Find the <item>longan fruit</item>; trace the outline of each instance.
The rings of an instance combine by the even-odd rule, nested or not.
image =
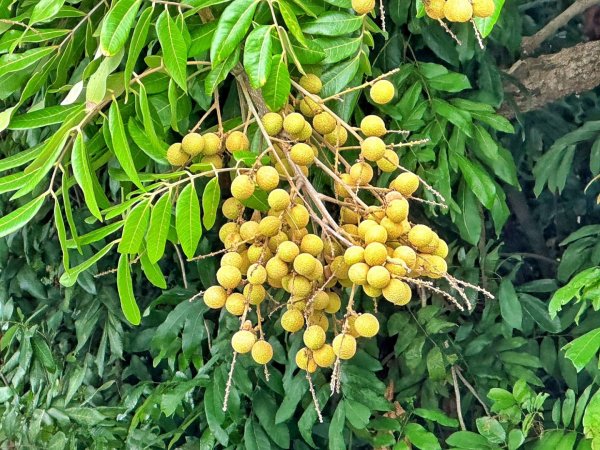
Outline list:
[[[205,144],[204,137],[198,133],[193,132],[186,135],[182,140],[181,145],[181,149],[190,156],[194,157],[203,152]]]
[[[182,150],[180,143],[174,143],[168,148],[166,157],[168,162],[173,166],[181,166],[186,164],[189,159],[189,155]]]
[[[393,85],[390,81],[386,80],[380,80],[373,84],[370,90],[370,96],[374,103],[382,105],[390,102],[393,98],[395,94],[395,89]]]
[[[243,132],[239,131],[232,131],[228,136],[225,143],[225,146],[228,151],[232,153],[239,151],[245,151],[249,150],[250,143],[248,138]]]

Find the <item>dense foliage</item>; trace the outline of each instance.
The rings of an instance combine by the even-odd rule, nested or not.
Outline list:
[[[600,131],[597,92],[589,92],[510,121],[495,111],[505,102],[500,69],[518,58],[520,39],[557,14],[561,5],[497,3],[493,17],[473,21],[486,41],[482,50],[472,23],[448,24],[461,46],[439,22],[426,16],[423,2],[384,1],[385,28],[380,17],[356,15],[349,0],[307,1],[189,0],[184,3],[134,0],[107,2],[44,0],[37,2],[0,0],[0,292],[0,438],[3,448],[363,448],[475,449],[492,448],[600,448],[600,403],[598,361],[600,342],[600,246],[595,177],[600,173]],[[297,369],[294,356],[303,344],[301,334],[288,335],[276,319],[267,322],[266,333],[274,351],[268,377],[249,357],[237,358],[226,410],[222,409],[232,361],[231,336],[241,326],[237,317],[209,309],[198,294],[215,284],[220,255],[198,258],[222,250],[218,231],[226,221],[220,209],[231,188],[227,171],[213,178],[216,165],[252,167],[265,147],[239,81],[247,76],[252,89],[275,111],[287,103],[293,85],[305,71],[320,75],[323,99],[390,72],[396,95],[390,103],[379,106],[358,88],[331,102],[333,111],[347,123],[359,124],[366,114],[384,116],[389,130],[409,130],[411,135],[389,134],[388,143],[429,140],[399,152],[401,166],[419,175],[444,197],[447,208],[440,207],[432,190],[418,192],[426,202],[410,201],[412,221],[429,224],[449,246],[448,273],[494,294],[490,300],[474,289],[464,291],[473,308],[462,311],[438,293],[414,287],[412,302],[402,307],[382,303],[376,312],[371,298],[360,291],[354,300],[359,310],[374,312],[380,321],[380,335],[360,342],[355,358],[343,363],[340,394],[330,395],[330,370],[319,370],[311,377],[324,423],[320,423],[305,373]],[[243,129],[249,137],[249,150],[217,160],[196,160],[185,169],[167,165],[167,148],[200,123],[202,133]],[[317,192],[335,195],[334,179],[312,168],[308,177]],[[167,230],[139,231],[138,224],[151,222],[150,209],[171,221]],[[553,45],[568,45],[580,40],[575,26]],[[383,172],[372,183],[387,188],[393,175]],[[436,285],[459,298],[457,291],[444,280]],[[260,210],[266,199],[256,198],[247,206]],[[351,289],[339,289],[345,307]]]

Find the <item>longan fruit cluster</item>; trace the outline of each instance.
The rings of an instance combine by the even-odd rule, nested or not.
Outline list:
[[[251,168],[232,167],[231,196],[222,203],[222,212],[227,221],[218,231],[224,250],[216,276],[218,284],[207,289],[203,299],[210,308],[221,309],[240,318],[240,328],[231,338],[232,349],[239,354],[249,353],[256,363],[265,365],[273,358],[273,349],[266,339],[262,323],[278,313],[280,326],[288,333],[301,333],[304,345],[293,357],[299,368],[311,373],[321,368],[336,367],[338,361],[352,358],[357,350],[357,338],[373,338],[379,332],[379,321],[374,314],[355,311],[351,299],[343,302],[345,288],[351,288],[351,297],[360,289],[375,301],[380,297],[397,306],[407,305],[412,297],[410,284],[418,278],[439,278],[446,275],[448,246],[435,232],[425,225],[411,223],[409,219],[409,203],[422,183],[416,174],[400,168],[398,152],[384,141],[390,133],[383,118],[376,115],[367,115],[356,128],[344,122],[326,107],[321,96],[322,82],[315,74],[300,77],[298,99],[281,111],[262,114],[259,126],[269,142],[265,154],[269,159],[259,158]],[[334,151],[340,156],[345,149],[359,149],[357,159],[334,168],[334,196],[325,210],[314,207],[320,195],[307,188],[309,169],[321,170]],[[394,85],[384,78],[368,84],[370,98],[374,104],[385,104],[393,100],[395,93]],[[373,188],[377,173],[391,172],[401,172],[375,196],[374,205],[366,207],[359,196]],[[226,136],[225,147],[231,153],[249,148],[249,139],[243,132],[233,131]],[[268,211],[260,211],[245,207],[246,202],[259,191],[266,193]],[[335,223],[329,228],[323,226],[322,217],[326,212]],[[359,145],[345,146],[350,138],[357,140]]]
[[[222,141],[218,134],[210,132],[202,135],[195,132],[191,132],[184,136],[181,142],[175,143],[168,148],[166,156],[169,163],[173,166],[185,166],[193,160],[203,163],[210,164],[219,169],[223,167],[222,146]]]
[[[425,12],[431,18],[436,20],[445,19],[451,22],[467,22],[474,18],[484,18],[489,17],[495,12],[495,5],[493,0],[430,0],[425,2]]]

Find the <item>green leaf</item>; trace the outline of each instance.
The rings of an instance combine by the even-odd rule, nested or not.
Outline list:
[[[350,424],[354,427],[358,429],[364,429],[367,425],[371,416],[371,412],[369,408],[362,404],[352,400],[348,399],[344,401],[345,405],[345,412],[346,418]]]
[[[17,54],[7,54],[0,57],[0,73],[4,75],[20,71],[23,71],[43,58],[55,51],[55,47],[42,47],[36,48]]]
[[[586,409],[583,420],[584,430],[585,436],[593,441],[592,448],[597,447],[600,443],[600,390],[595,393]]]
[[[305,64],[316,64],[322,61],[325,57],[325,53],[317,43],[313,40],[309,40],[307,43],[307,47],[304,47],[292,40],[290,40],[290,44],[293,52],[296,56],[300,63]],[[283,35],[287,37],[287,33]]]
[[[265,85],[262,89],[263,96],[268,107],[273,111],[277,111],[283,107],[287,102],[291,87],[291,81],[286,62],[281,54],[279,54],[272,57],[272,69]]]
[[[339,62],[351,56],[356,55],[362,42],[362,38],[358,36],[353,38],[344,37],[324,38],[318,38],[313,41],[316,44],[321,48],[325,54],[325,58],[320,61],[324,64],[331,64]]]
[[[462,449],[477,450],[481,450],[489,447],[489,443],[486,438],[476,433],[471,432],[467,431],[458,431],[449,436],[446,440],[446,443],[452,447],[456,447]]]
[[[153,207],[150,219],[150,223],[147,234],[146,245],[148,255],[150,262],[155,263],[163,256],[171,220],[171,195],[169,191],[160,198]]]
[[[166,9],[158,18],[156,24],[157,35],[163,52],[163,58],[166,70],[184,92],[187,92],[187,47],[184,38],[180,29],[173,20]]]
[[[338,405],[332,417],[331,422],[329,428],[329,450],[345,450],[346,448],[343,432],[344,431],[345,415],[345,402],[343,399]]]
[[[504,442],[506,438],[506,433],[499,421],[491,417],[481,417],[476,420],[476,425],[478,430],[480,434],[484,437],[490,442],[497,444],[505,443]]]
[[[129,36],[130,30],[133,24],[140,6],[142,0],[117,0],[104,18],[100,34],[100,44],[103,54],[107,56],[112,56],[119,52],[124,46]]]
[[[108,244],[90,258],[84,262],[72,268],[67,272],[63,273],[59,280],[62,285],[66,287],[72,287],[76,282],[79,275],[91,267],[109,252],[116,243],[116,240]]]
[[[571,420],[572,419],[575,407],[575,393],[572,389],[568,389],[565,394],[565,399],[562,406],[562,419],[564,427],[569,429]]]
[[[558,333],[562,328],[560,321],[555,316],[554,318],[549,315],[547,311],[547,305],[537,298],[530,295],[521,293],[519,296],[524,313],[528,314],[542,329],[550,333]]]
[[[120,64],[124,54],[124,50],[122,49],[118,53],[112,56],[104,58],[96,70],[91,76],[87,84],[86,91],[86,102],[98,105],[105,99],[107,88],[107,84],[108,76],[117,69]]]
[[[29,174],[23,172],[19,172],[0,178],[0,194],[20,189],[26,182],[29,178]]]
[[[550,317],[555,318],[558,312],[562,310],[562,307],[574,298],[580,299],[581,290],[585,287],[594,283],[600,278],[600,267],[592,267],[577,274],[569,283],[557,290],[550,301],[549,308]]]
[[[218,178],[214,177],[206,185],[202,196],[203,224],[206,229],[209,230],[213,227],[215,223],[221,197],[220,187]]]
[[[102,221],[102,217],[100,212],[94,192],[94,179],[96,176],[90,164],[83,139],[82,133],[78,133],[74,141],[71,159],[72,167],[74,176],[78,184],[81,188],[83,192],[85,201],[87,206],[90,211],[98,220]]]
[[[16,116],[12,118],[8,127],[9,130],[25,130],[43,127],[61,123],[71,114],[78,110],[83,110],[84,105],[78,104],[65,106],[58,105],[32,111]]]
[[[250,33],[246,40],[244,50],[243,64],[249,79],[252,87],[257,89],[263,86],[266,82],[271,70],[272,58],[272,44],[271,31],[274,26],[259,26]]]
[[[299,43],[305,47],[307,46],[307,41],[304,35],[293,10],[286,2],[285,0],[280,0],[277,2],[281,14],[287,27],[290,32]]]
[[[238,47],[223,61],[211,69],[205,80],[205,91],[207,95],[211,95],[216,90],[218,86],[228,75],[237,63],[239,60],[241,49]]]
[[[345,89],[356,74],[360,66],[359,57],[356,57],[348,60],[340,64],[334,65],[332,69],[323,74],[321,77],[323,85],[320,95],[326,97],[337,93]]]
[[[142,190],[144,189],[139,178],[133,159],[125,131],[118,104],[116,101],[112,101],[109,111],[108,121],[112,142],[112,147],[119,163],[131,181]]]
[[[257,0],[234,0],[223,12],[220,18],[211,44],[210,55],[212,66],[214,67],[227,58],[239,45],[249,29],[256,9],[258,4]]]
[[[495,185],[488,175],[478,164],[471,161],[460,155],[456,154],[454,156],[458,162],[458,165],[463,175],[468,186],[475,195],[487,209],[492,209],[496,196]]]
[[[212,39],[217,26],[217,21],[215,20],[195,27],[190,27],[190,34],[191,40],[188,52],[188,57],[196,57],[201,55],[206,50],[210,49]]]
[[[564,348],[566,351],[565,356],[572,361],[578,372],[582,370],[592,359],[596,353],[600,350],[600,327],[587,333],[568,343]]]
[[[467,76],[459,73],[449,72],[428,79],[427,83],[431,87],[440,91],[455,93],[471,88],[471,85]]]
[[[445,365],[441,350],[436,345],[428,352],[426,362],[428,371],[430,379],[434,381],[439,381],[445,379],[446,375]]]
[[[34,199],[10,213],[0,217],[0,238],[8,235],[16,231],[28,223],[37,214],[45,200],[45,195],[42,195]]]
[[[457,198],[456,200],[461,212],[452,215],[454,216],[453,222],[457,225],[462,238],[473,245],[477,244],[479,240],[482,226],[482,220],[479,212],[477,200],[474,194],[466,185],[464,181],[460,183]]]
[[[438,98],[434,98],[431,103],[434,112],[445,118],[460,129],[465,134],[470,137],[472,136],[472,123],[470,114],[466,111],[458,109],[449,103]]]
[[[154,263],[149,260],[147,252],[143,252],[140,257],[141,266],[145,276],[153,285],[161,289],[166,289],[167,285],[164,277],[158,264]]]
[[[248,418],[245,425],[244,432],[244,447],[250,450],[270,450],[271,446],[268,438],[260,425],[250,418]]]
[[[193,183],[190,183],[182,190],[176,203],[176,229],[180,244],[187,258],[191,259],[194,255],[202,233],[200,214],[201,214],[199,200]]]
[[[404,432],[406,436],[415,447],[422,450],[437,450],[441,448],[437,439],[433,433],[427,431],[424,427],[419,424],[415,423],[409,423],[404,427]]]
[[[416,415],[427,420],[432,421],[438,423],[443,426],[455,428],[459,426],[458,420],[447,416],[443,411],[439,410],[434,410],[430,408],[425,409],[423,408],[417,408],[412,412]]]
[[[359,29],[363,23],[363,19],[361,16],[353,15],[343,12],[327,12],[320,15],[317,19],[309,21],[303,24],[302,28],[305,33],[310,34],[329,36],[345,36]]]
[[[494,0],[495,7],[494,12],[490,17],[484,18],[474,18],[473,20],[482,37],[484,38],[488,36],[491,32],[493,28],[500,16],[505,0]]]
[[[36,23],[46,21],[56,16],[63,6],[65,2],[64,0],[40,0],[35,6],[33,10],[29,21],[29,25],[31,26]]]
[[[278,424],[275,424],[275,415],[277,408],[277,402],[268,394],[262,390],[257,390],[252,398],[253,413],[257,416],[260,424],[272,440],[281,448],[290,448],[290,436],[287,424],[282,423]]]
[[[501,314],[504,321],[511,327],[518,330],[522,330],[522,308],[512,282],[505,278],[500,284],[498,296]]]
[[[42,148],[41,146],[37,146],[30,149],[19,152],[9,157],[0,160],[0,171],[5,171],[13,168],[18,167],[36,158]]]
[[[121,240],[117,249],[119,253],[134,254],[139,253],[148,225],[151,207],[149,200],[145,200],[140,202],[130,211],[125,220],[125,224],[123,230]]]
[[[35,356],[49,372],[55,372],[56,368],[56,363],[53,357],[51,350],[46,341],[39,336],[35,335],[32,339],[32,346],[33,352]]]
[[[127,54],[127,58],[124,73],[123,71],[124,81],[124,85],[128,88],[130,84],[130,80],[134,67],[141,52],[146,44],[146,42],[153,12],[153,8],[146,8],[141,14],[136,23]]]
[[[118,264],[117,271],[117,286],[122,310],[125,317],[132,325],[139,325],[141,321],[141,317],[140,310],[134,297],[132,282],[128,257],[126,254],[121,254]]]

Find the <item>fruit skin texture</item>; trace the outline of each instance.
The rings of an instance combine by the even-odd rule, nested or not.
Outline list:
[[[302,87],[312,94],[317,94],[321,91],[322,87],[322,83],[318,76],[314,74],[308,74],[304,75],[300,78],[299,83]]]
[[[373,315],[369,313],[365,313],[358,316],[354,324],[355,329],[360,336],[369,338],[375,336],[378,332],[380,327],[378,319]]]
[[[233,197],[239,200],[246,200],[252,196],[254,192],[255,188],[254,183],[248,175],[239,175],[232,181],[231,186],[231,192]]]
[[[373,115],[368,115],[363,118],[360,125],[361,130],[364,135],[368,137],[373,136],[380,137],[386,134],[387,130],[384,121],[379,116]]]
[[[301,132],[304,127],[305,122],[306,122],[304,118],[301,114],[297,113],[292,113],[285,117],[283,121],[283,129],[288,133],[293,134],[297,134]]]
[[[263,340],[258,340],[260,341],[255,342],[251,349],[251,355],[255,362],[263,365],[268,363],[272,359],[273,355],[273,349],[271,345],[267,342]]]
[[[226,289],[233,289],[238,286],[241,281],[241,273],[239,269],[235,267],[231,266],[224,266],[219,269],[216,274],[217,280],[222,287]]]
[[[435,20],[444,19],[444,10],[445,0],[428,0],[430,1],[425,3],[425,11],[427,16]]]
[[[269,112],[263,116],[261,120],[266,131],[269,136],[275,136],[280,133],[283,127],[283,119],[281,115],[273,112]]]
[[[353,184],[361,186],[367,185],[373,178],[374,173],[372,167],[368,163],[364,162],[358,162],[352,165],[349,172],[353,182]]]
[[[242,354],[247,353],[251,351],[256,341],[256,337],[255,334],[247,330],[239,330],[233,335],[231,340],[231,344],[234,350],[238,353]]]
[[[314,350],[321,348],[324,344],[326,339],[326,335],[324,330],[320,326],[316,325],[310,325],[305,331],[303,335],[303,341],[307,348]]]
[[[248,138],[245,134],[240,131],[232,131],[226,139],[225,146],[228,151],[232,153],[239,151],[247,151],[250,144]]]
[[[312,99],[305,97],[300,101],[299,106],[301,112],[305,117],[311,118],[322,111],[322,109],[320,105]]]
[[[204,137],[197,133],[189,133],[182,139],[181,146],[182,150],[186,153],[192,157],[196,156],[201,153],[202,153],[205,145]]]
[[[246,304],[246,300],[244,296],[240,293],[235,292],[230,294],[227,299],[225,305],[226,310],[231,314],[236,316],[240,316],[244,313]]]
[[[238,218],[243,210],[244,206],[235,198],[232,197],[227,199],[223,203],[222,208],[222,212],[225,217],[230,220],[234,220]]]
[[[327,112],[323,112],[316,115],[315,116],[312,121],[314,129],[319,133],[323,135],[330,133],[334,131],[336,127],[336,119]]]
[[[352,0],[352,7],[356,13],[362,15],[367,14],[373,10],[375,6],[375,0]]]
[[[391,149],[386,149],[382,158],[377,161],[377,166],[384,172],[392,172],[398,168],[399,164],[399,157],[396,152]]]
[[[267,192],[271,191],[277,187],[279,183],[279,174],[275,168],[271,166],[261,166],[256,173],[256,182],[260,188]]]
[[[404,172],[397,177],[393,182],[391,187],[395,190],[399,192],[406,197],[410,196],[418,189],[420,182],[418,176],[411,172]]]
[[[366,159],[370,161],[375,162],[381,158],[382,158],[385,153],[386,149],[386,145],[381,139],[377,137],[372,136],[365,139],[361,144],[361,155]]]
[[[349,334],[340,334],[334,337],[332,344],[332,347],[335,353],[340,359],[345,360],[352,358],[356,352],[356,339]]]
[[[168,148],[166,157],[169,163],[174,166],[180,166],[185,165],[189,158],[189,155],[182,150],[180,143],[174,143]]]
[[[386,216],[391,220],[396,223],[400,223],[406,219],[408,215],[409,207],[408,201],[405,199],[396,199],[391,201],[388,205],[386,209]]]
[[[261,265],[256,263],[251,265],[248,269],[248,273],[247,278],[248,282],[253,285],[261,285],[266,282],[267,274],[265,268]]]
[[[288,263],[293,262],[296,257],[298,256],[300,251],[298,245],[291,241],[286,241],[279,246],[277,250],[277,254],[283,261]]]
[[[379,80],[371,87],[370,92],[370,96],[373,101],[377,104],[386,104],[390,102],[393,98],[395,93],[395,89],[393,85],[390,81],[386,80]]]
[[[377,289],[383,289],[389,284],[390,280],[390,273],[385,267],[381,266],[374,266],[369,269],[367,276],[367,281],[370,286]]]
[[[204,302],[209,308],[216,309],[222,308],[225,304],[227,298],[227,294],[225,290],[220,286],[211,286],[205,291],[204,296]]]
[[[382,293],[385,299],[396,305],[402,306],[407,304],[410,301],[412,294],[410,287],[404,282],[400,280],[396,279],[392,279],[388,285],[388,286],[382,289]]]
[[[302,313],[297,309],[290,309],[283,313],[281,320],[281,324],[283,329],[289,332],[293,333],[298,331],[303,328],[304,324],[304,317]]]
[[[493,0],[473,0],[472,7],[473,5],[473,16],[476,17],[485,18],[491,16],[495,10],[495,6]]]
[[[473,7],[469,0],[447,0],[444,6],[444,14],[447,20],[451,22],[467,22],[472,18],[473,14]]]
[[[290,152],[290,156],[293,162],[299,165],[306,166],[310,164],[314,161],[314,153],[312,149],[308,144],[302,143],[297,143],[291,148]]]
[[[332,346],[328,344],[324,344],[321,348],[314,351],[312,355],[315,362],[319,367],[330,367],[335,361],[336,356]]]
[[[325,141],[332,145],[336,146],[338,145],[340,146],[345,144],[348,138],[348,133],[346,129],[342,126],[338,125],[332,132],[325,135],[324,137]]]
[[[306,348],[302,348],[296,353],[295,360],[297,365],[301,370],[305,370],[310,373],[314,373],[317,368],[316,362],[312,359],[310,350]]]
[[[281,189],[275,189],[269,193],[268,198],[268,203],[271,208],[275,211],[281,211],[285,209],[289,206],[291,202],[289,194],[285,190]]]
[[[368,244],[366,248],[365,247],[364,258],[366,263],[371,266],[383,265],[387,259],[388,255],[386,246],[379,242],[375,242]]]
[[[417,247],[422,247],[428,244],[435,236],[432,230],[428,227],[424,225],[416,225],[408,232],[408,238],[410,243]]]
[[[216,155],[220,151],[221,147],[221,140],[217,134],[213,133],[206,133],[204,136],[204,147],[203,154],[209,156]]]

